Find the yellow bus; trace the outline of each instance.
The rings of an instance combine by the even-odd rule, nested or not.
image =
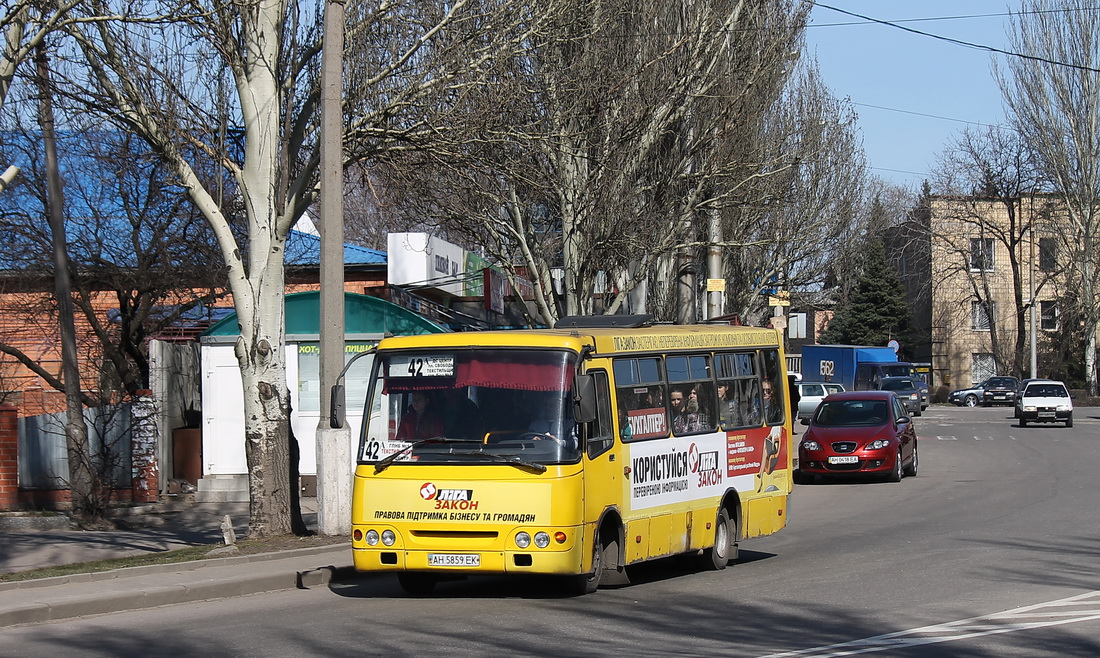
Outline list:
[[[697,554],[704,568],[719,570],[736,557],[740,539],[770,534],[785,527],[791,483],[791,415],[781,337],[777,330],[723,325],[651,325],[647,316],[567,317],[553,329],[421,335],[384,338],[376,350],[354,480],[352,538],[355,569],[364,572],[395,572],[406,593],[425,594],[439,581],[477,574],[556,574],[573,594],[591,593],[602,584],[627,584],[626,565],[677,554]]]

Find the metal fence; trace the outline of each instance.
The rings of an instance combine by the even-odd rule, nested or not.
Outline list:
[[[65,428],[66,414],[56,413],[21,418],[18,425],[19,443],[19,485],[21,489],[35,489],[52,490],[68,488],[68,454]],[[121,404],[85,409],[84,415],[92,461],[96,468],[115,488],[130,488],[131,481],[131,404]]]

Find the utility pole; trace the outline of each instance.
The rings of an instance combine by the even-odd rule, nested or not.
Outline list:
[[[320,227],[320,419],[316,437],[318,532],[325,535],[341,535],[350,533],[352,470],[350,431],[345,425],[342,412],[330,413],[332,408],[343,409],[343,400],[332,401],[333,388],[344,366],[345,342],[343,223],[342,78],[345,9],[344,0],[327,0],[325,5],[321,92],[321,218]]]
[[[723,274],[723,248],[717,244],[722,240],[721,221],[718,209],[707,209],[708,219],[708,231],[710,243],[707,249],[707,306],[706,319],[712,319],[723,315],[725,288],[726,282]]]

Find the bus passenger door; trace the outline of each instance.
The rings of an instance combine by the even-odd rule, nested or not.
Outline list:
[[[585,542],[592,541],[596,524],[607,507],[614,506],[621,510],[621,501],[624,494],[623,477],[622,444],[616,440],[610,396],[610,390],[607,373],[601,370],[590,370],[588,374],[593,375],[597,397],[597,419],[590,424],[584,458],[584,508]]]

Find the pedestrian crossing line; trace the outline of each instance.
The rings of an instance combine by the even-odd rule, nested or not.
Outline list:
[[[887,634],[841,643],[795,651],[771,654],[762,658],[788,658],[808,656],[819,657],[838,657],[955,641],[997,634],[1089,621],[1100,620],[1100,591],[1092,591],[1080,595],[1024,607],[993,614]]]

